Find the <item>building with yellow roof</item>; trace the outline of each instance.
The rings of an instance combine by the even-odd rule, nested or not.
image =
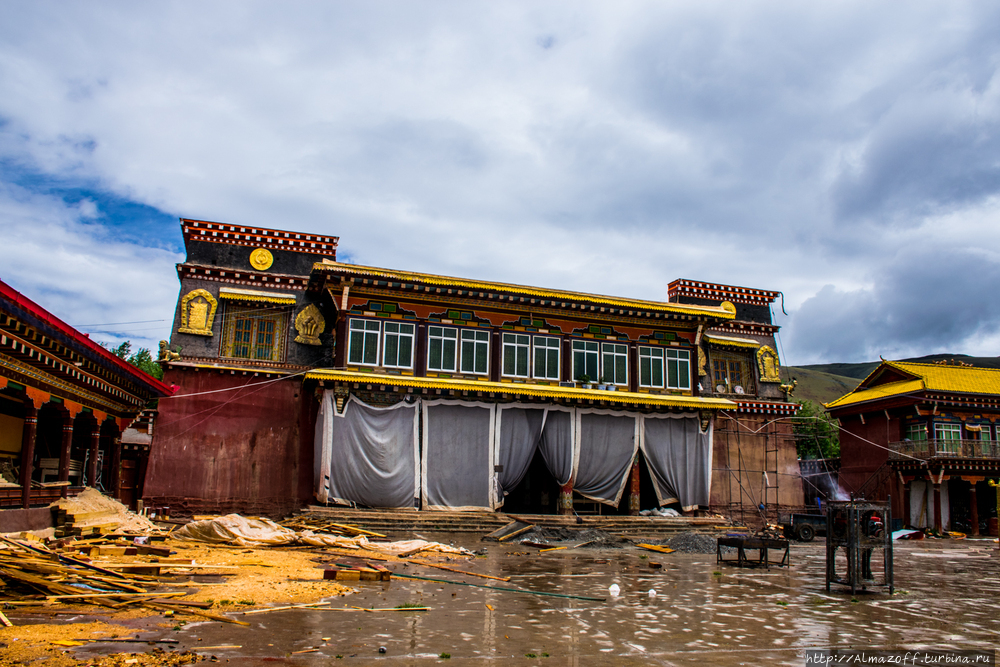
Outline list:
[[[894,513],[907,525],[980,534],[997,514],[987,482],[1000,476],[1000,369],[974,367],[962,362],[918,363],[885,360],[853,391],[825,405],[841,425],[841,486],[846,492],[860,494],[870,499],[892,496]]]
[[[146,487],[145,502],[200,513],[235,510],[279,514],[311,502],[393,508],[502,510],[523,513],[632,513],[669,505],[687,513],[742,504],[801,504],[801,488],[787,483],[784,498],[762,473],[794,462],[794,446],[784,448],[779,466],[776,438],[767,460],[763,441],[744,434],[744,452],[714,449],[714,431],[756,430],[759,422],[796,411],[781,388],[769,309],[777,292],[686,281],[671,283],[666,301],[639,299],[338,262],[336,237],[184,219],[182,223],[188,258],[177,267],[181,284],[172,337],[166,345],[166,380],[180,387],[176,397],[162,403]],[[757,462],[736,469],[737,487],[730,461]]]

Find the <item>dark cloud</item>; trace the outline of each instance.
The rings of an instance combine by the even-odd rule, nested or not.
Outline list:
[[[810,360],[869,361],[879,357],[896,358],[942,352],[962,352],[979,346],[981,339],[995,336],[1000,330],[1000,311],[990,306],[994,287],[1000,284],[1000,261],[980,251],[926,247],[887,257],[882,265],[873,267],[870,288],[842,291],[829,284],[806,301],[794,314],[785,341],[793,358]]]

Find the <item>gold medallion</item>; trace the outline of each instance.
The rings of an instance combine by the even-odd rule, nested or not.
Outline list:
[[[250,255],[250,262],[253,267],[258,270],[265,270],[271,267],[273,263],[273,256],[267,249],[259,248],[252,251]]]

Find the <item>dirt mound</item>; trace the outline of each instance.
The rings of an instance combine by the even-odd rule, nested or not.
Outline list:
[[[717,543],[717,537],[695,532],[683,532],[662,541],[662,544],[679,552],[686,553],[711,554],[716,553]]]
[[[548,527],[536,526],[530,530],[518,536],[515,541],[520,542],[527,541],[552,544],[562,546],[566,543],[587,543],[582,548],[621,548],[627,540],[593,528],[579,529],[560,527]]]

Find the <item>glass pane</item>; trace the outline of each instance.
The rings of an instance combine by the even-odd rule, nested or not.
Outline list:
[[[378,333],[369,333],[364,334],[364,364],[375,365],[377,364]]]
[[[515,348],[513,346],[505,345],[503,349],[503,375],[513,375],[515,370],[516,356],[514,352]]]
[[[359,331],[351,331],[349,339],[348,352],[348,359],[349,363],[357,364],[362,362],[363,358],[363,352],[364,334]]]
[[[547,355],[547,379],[557,380],[560,378],[559,367],[559,359],[558,348],[550,350]]]
[[[380,329],[380,323],[376,321],[366,321],[365,326],[366,330],[370,332],[375,331],[373,332],[378,332]]]
[[[664,387],[663,368],[663,362],[662,358],[657,357],[652,359],[652,385],[656,387]]]
[[[438,338],[433,338],[429,340],[428,346],[429,350],[428,365],[428,369],[437,371],[441,370],[442,348],[442,341]]]
[[[398,353],[398,366],[407,368],[412,366],[412,336],[399,336]]]
[[[685,389],[690,389],[690,362],[686,359],[679,359],[677,362],[677,371],[678,375],[676,388]]]
[[[468,340],[463,340],[461,346],[461,372],[473,372],[475,352],[475,343]],[[467,338],[463,333],[463,339]]]
[[[517,376],[528,376],[528,348],[525,346],[517,346]]]
[[[475,371],[476,373],[485,374],[488,370],[488,346],[487,342],[481,342],[476,344],[476,362]]]
[[[640,386],[651,386],[652,382],[652,378],[651,359],[647,356],[640,356],[639,363],[639,372],[640,376],[639,381]]]
[[[260,320],[257,324],[256,347],[254,357],[258,359],[270,360],[272,357],[274,334],[274,320]]]
[[[627,357],[624,355],[616,355],[616,364],[614,380],[616,384],[627,384]]]
[[[534,361],[534,376],[538,378],[545,378],[547,369],[546,349],[542,348],[536,347]]]
[[[398,366],[398,341],[399,337],[396,335],[386,335],[385,340],[385,348],[383,356],[383,364],[386,366]],[[387,331],[388,329],[388,322],[387,324]]]
[[[443,339],[442,352],[442,369],[448,371],[456,371],[456,340],[447,338]]]
[[[670,360],[667,362],[668,382],[667,386],[670,388],[678,388],[678,362],[675,360]]]

